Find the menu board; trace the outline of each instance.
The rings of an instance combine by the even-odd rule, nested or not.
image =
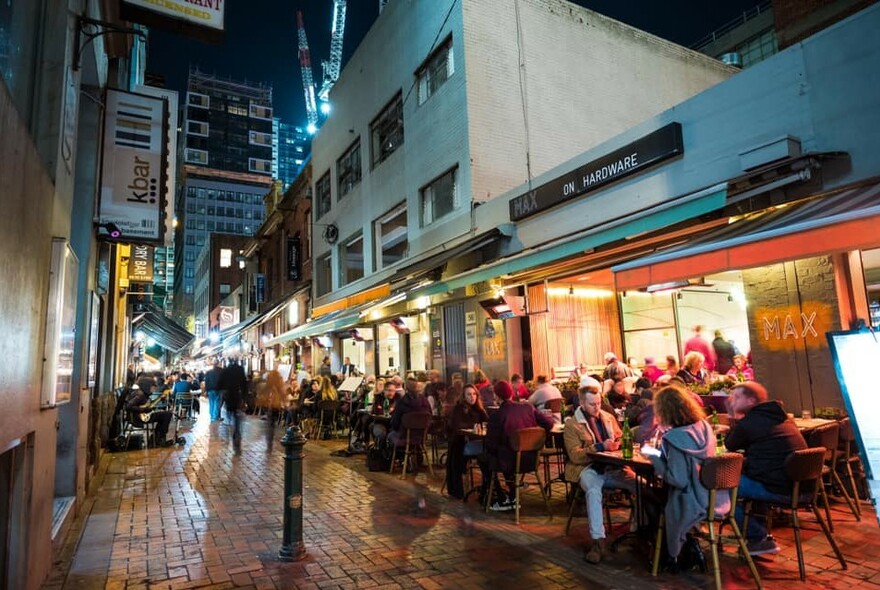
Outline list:
[[[880,362],[880,335],[870,330],[855,330],[853,331],[830,332],[826,334],[832,354],[838,380],[840,384],[847,412],[850,417],[856,440],[867,477],[869,489],[876,512],[878,499],[880,499],[880,402],[880,393],[876,388],[876,368]]]

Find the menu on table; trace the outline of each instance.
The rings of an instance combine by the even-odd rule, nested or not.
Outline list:
[[[878,500],[880,500],[880,404],[878,400],[880,394],[875,387],[876,379],[876,368],[880,359],[880,335],[870,330],[855,330],[826,333],[847,411],[853,428],[857,444],[868,481],[869,490],[876,513]]]

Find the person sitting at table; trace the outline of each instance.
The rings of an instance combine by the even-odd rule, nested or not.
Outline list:
[[[786,458],[794,451],[807,448],[807,444],[795,423],[788,417],[781,403],[775,400],[768,400],[767,390],[757,382],[751,381],[739,384],[733,388],[727,400],[728,414],[737,420],[725,438],[725,446],[732,451],[742,450],[745,460],[739,486],[739,498],[763,501],[788,502],[792,483],[785,476],[784,466]],[[758,555],[779,552],[779,547],[759,518],[750,518],[748,530],[744,531],[750,555]],[[738,523],[742,526],[743,516],[743,507],[738,503],[735,515]]]
[[[649,384],[653,384],[658,378],[664,374],[664,371],[659,368],[655,363],[655,358],[652,356],[646,356],[644,359],[644,367],[642,371],[642,378],[648,378]]]
[[[528,399],[528,402],[534,406],[539,411],[545,410],[549,401],[556,399],[562,399],[563,397],[559,389],[552,384],[545,375],[538,375],[536,379],[538,386]],[[561,416],[557,414],[554,418],[557,422],[561,422]]]
[[[629,403],[629,397],[626,391],[626,382],[622,380],[615,381],[609,379],[604,382],[603,389],[603,400],[601,409],[615,416],[621,423],[623,420],[624,412]]]
[[[601,409],[602,398],[600,392],[584,387],[578,393],[579,405],[574,414],[565,420],[563,431],[564,444],[569,461],[565,465],[565,481],[578,484],[584,490],[589,524],[590,542],[585,552],[584,559],[591,564],[600,564],[603,554],[606,534],[603,518],[603,489],[621,489],[635,492],[635,473],[627,468],[618,468],[592,462],[588,452],[615,451],[620,447],[621,430],[614,415]]]
[[[630,425],[639,427],[634,438],[634,442],[640,444],[652,439],[659,429],[659,423],[656,417],[653,405],[654,390],[649,387],[641,389],[639,400],[635,404],[631,404],[625,411],[626,418],[628,418]]]
[[[514,389],[514,401],[526,401],[530,397],[531,393],[525,384],[522,375],[518,373],[513,373],[511,376],[511,384]]]
[[[690,351],[685,356],[681,370],[676,375],[683,380],[686,385],[702,385],[706,383],[709,377],[708,371],[704,368],[705,358],[701,352],[695,351]]]
[[[448,425],[448,434],[449,438],[446,471],[447,492],[450,496],[457,499],[464,499],[464,489],[462,483],[462,479],[467,461],[465,449],[469,448],[468,455],[476,457],[482,454],[483,446],[481,440],[467,441],[466,436],[461,433],[461,429],[472,429],[476,423],[484,423],[488,421],[488,415],[483,405],[475,385],[469,384],[464,387],[463,398],[454,406]]]
[[[431,369],[428,373],[428,382],[424,388],[424,395],[431,406],[432,414],[436,416],[443,415],[443,406],[446,396],[446,384],[442,381],[440,371]]]
[[[382,418],[389,417],[394,410],[397,398],[397,390],[392,379],[383,380],[384,385],[382,391],[374,395],[373,402],[369,415],[364,417],[363,426],[365,435],[372,435],[377,446],[383,445],[388,432],[388,423]]]
[[[748,366],[745,355],[738,354],[733,357],[733,365],[726,374],[729,377],[733,379],[737,382],[754,381],[754,370]]]
[[[700,483],[700,470],[704,460],[716,455],[716,438],[712,427],[704,418],[704,412],[688,393],[675,386],[668,386],[661,389],[655,396],[653,407],[661,427],[666,429],[656,454],[648,444],[642,446],[642,454],[648,456],[654,466],[655,474],[663,479],[667,496],[664,509],[665,519],[665,536],[667,552],[667,563],[674,564],[687,539],[687,533],[705,518],[710,492]],[[730,497],[725,489],[716,495],[715,506],[716,514],[726,514],[730,509]]]
[[[484,444],[485,452],[478,460],[482,474],[480,493],[480,504],[485,505],[490,479],[497,472],[503,472],[506,483],[506,491],[502,490],[499,484],[493,487],[499,492],[490,508],[495,511],[507,511],[515,509],[515,482],[513,476],[515,468],[516,454],[510,445],[510,439],[516,431],[525,428],[540,426],[549,432],[555,423],[550,415],[539,412],[530,404],[522,404],[512,401],[514,393],[512,385],[507,380],[500,380],[494,386],[494,396],[500,405],[498,410],[489,416]],[[527,466],[537,460],[537,453],[527,453],[522,455],[522,465]]]

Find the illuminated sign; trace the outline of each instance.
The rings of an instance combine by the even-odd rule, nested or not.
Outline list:
[[[128,265],[128,277],[130,282],[141,282],[152,283],[153,279],[154,253],[154,249],[150,246],[142,245],[131,245],[131,254]]]
[[[191,25],[220,32],[224,31],[226,0],[122,0],[121,7],[123,16],[128,20],[144,24],[175,29],[174,22]]]
[[[144,96],[108,88],[106,95],[99,216],[99,225],[114,224],[119,230],[122,241],[164,243],[162,222],[165,202],[167,163],[167,103],[164,99]]]
[[[827,345],[825,333],[834,327],[830,305],[820,302],[805,302],[801,305],[756,308],[753,315],[758,338],[767,350],[789,350],[795,342],[801,342],[806,348],[819,348]]]

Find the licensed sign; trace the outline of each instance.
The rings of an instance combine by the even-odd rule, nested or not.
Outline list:
[[[120,15],[126,20],[191,36],[218,43],[222,38],[225,26],[225,16],[226,0],[120,0]]]
[[[114,89],[107,89],[106,100],[99,215],[99,225],[105,227],[112,224],[120,233],[115,239],[133,242],[163,243],[163,210],[166,196],[167,152],[167,103],[164,99],[145,96]]]
[[[684,153],[681,123],[673,122],[629,144],[542,185],[510,201],[509,208],[511,221],[518,221],[567,201],[596,190],[601,187],[646,169],[661,162]]]

